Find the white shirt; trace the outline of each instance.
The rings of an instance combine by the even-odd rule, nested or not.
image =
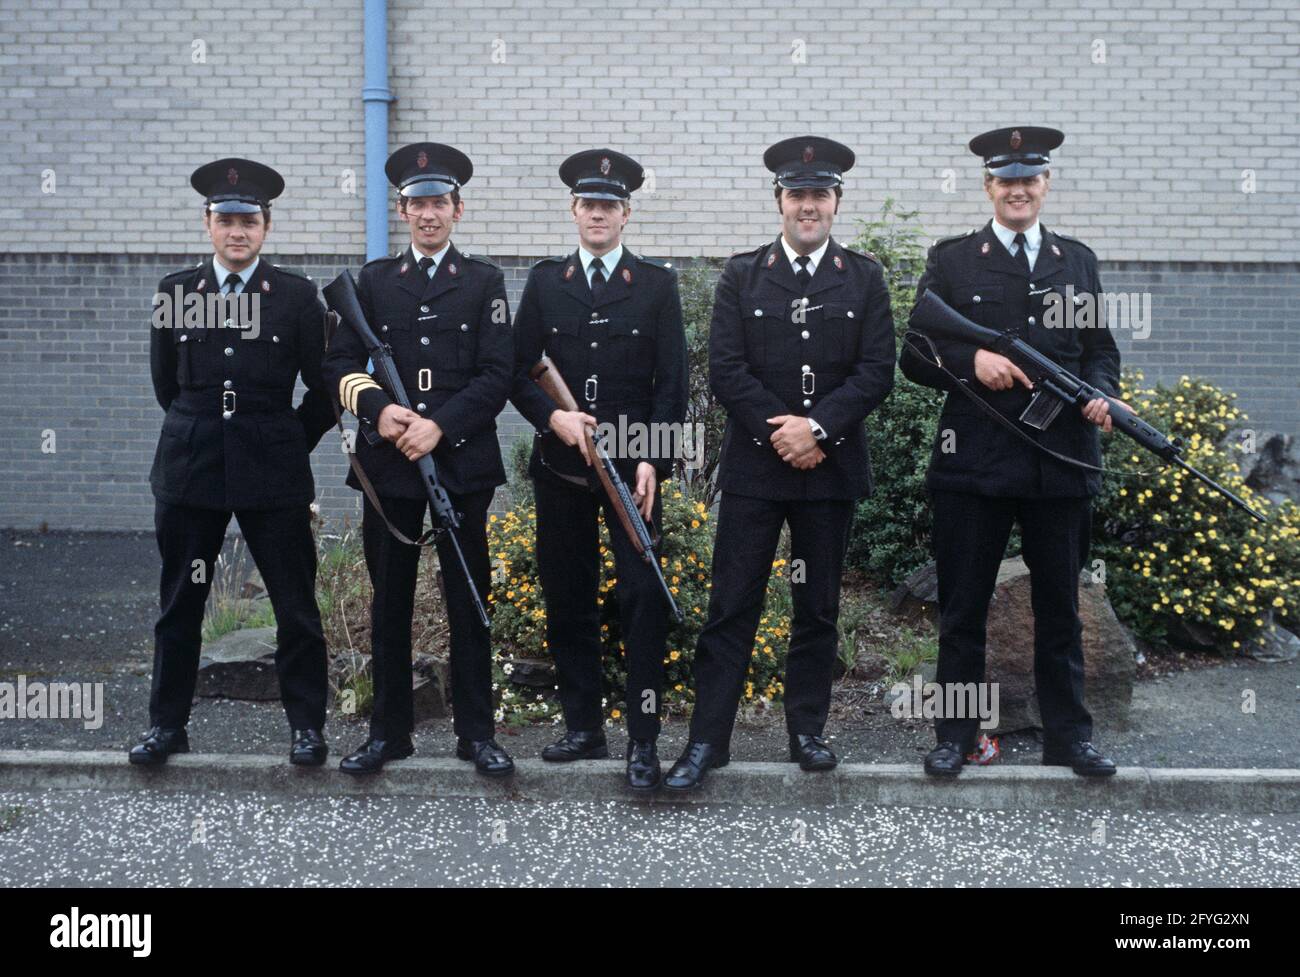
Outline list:
[[[818,249],[809,255],[808,270],[810,275],[815,275],[818,266],[828,247],[829,241],[829,236]],[[800,270],[800,266],[796,260],[800,256],[790,245],[782,234],[781,243],[793,270],[797,274]]]
[[[1027,258],[1031,272],[1034,267],[1042,241],[1042,231],[1040,222],[1036,221],[1033,225],[1023,232],[1025,236]],[[1002,225],[994,218],[992,228],[995,234],[1001,242],[1014,257],[1019,247],[1013,242],[1017,232]]]
[[[606,281],[609,281],[622,256],[623,247],[620,243],[613,249],[600,257]],[[592,266],[597,256],[592,254],[580,245],[578,249],[580,259],[583,265],[589,287],[592,277]]]
[[[434,276],[444,255],[446,254],[450,247],[450,239],[436,254],[426,256],[421,252],[412,243],[411,250],[412,256],[417,265],[419,261],[422,257],[431,257],[432,263],[429,267],[427,273],[430,279]]]
[[[215,254],[212,260],[215,278],[222,295],[228,294],[229,290],[225,283],[231,272],[223,266]],[[260,261],[260,255],[244,270],[236,273],[241,280],[236,294],[240,293],[246,289],[250,280]]]
[[[810,275],[815,275],[819,263],[828,248],[829,242],[829,236],[819,248],[808,256],[808,270]],[[801,269],[796,260],[799,256],[782,234],[781,243],[794,272],[798,274]],[[807,420],[817,440],[824,440],[827,436],[825,430],[809,416]]]

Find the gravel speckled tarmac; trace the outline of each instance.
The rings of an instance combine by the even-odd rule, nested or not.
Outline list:
[[[0,886],[350,886],[543,886],[1084,886],[1088,887],[1293,886],[1300,884],[1300,817],[1130,814],[1087,811],[1020,813],[905,808],[641,807],[620,803],[539,803],[401,798],[282,799],[247,793],[183,794],[12,791],[0,793]]]

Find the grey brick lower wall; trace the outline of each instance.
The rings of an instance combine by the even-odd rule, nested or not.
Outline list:
[[[195,261],[195,257],[0,254],[0,485],[0,527],[109,530],[152,529],[153,499],[148,487],[148,474],[162,417],[152,393],[148,362],[149,299],[163,274]],[[1140,339],[1121,330],[1117,335],[1127,363],[1143,367],[1149,381],[1194,374],[1238,393],[1254,429],[1300,433],[1300,332],[1291,325],[1300,318],[1300,264],[1124,263],[1103,263],[1103,280],[1108,291],[1151,292],[1153,312],[1150,335]],[[327,434],[312,458],[321,510],[331,521],[359,513],[359,495],[343,485],[347,465],[336,436]],[[284,262],[323,282],[345,267],[360,266],[360,256],[321,255]],[[504,451],[517,439],[532,437],[530,428],[510,406],[498,421]],[[496,259],[505,267],[511,304],[517,303],[532,258]],[[42,452],[47,430],[55,433],[56,451]]]

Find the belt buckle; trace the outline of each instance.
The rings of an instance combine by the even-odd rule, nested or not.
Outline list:
[[[584,397],[588,403],[594,403],[597,399],[598,379],[598,375],[592,375],[585,381],[584,388]]]
[[[223,419],[230,419],[235,412],[236,406],[236,392],[232,390],[223,391],[222,398],[222,413]]]
[[[815,391],[815,372],[810,370],[802,374],[802,382],[801,386],[802,392],[805,396],[811,396]]]

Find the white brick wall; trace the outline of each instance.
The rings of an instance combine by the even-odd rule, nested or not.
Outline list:
[[[639,196],[629,239],[637,249],[664,256],[722,255],[771,237],[775,226],[761,151],[775,139],[812,130],[845,141],[859,153],[841,212],[841,238],[892,194],[937,236],[980,223],[987,212],[976,159],[962,147],[978,130],[1017,122],[1050,124],[1066,130],[1045,221],[1084,238],[1109,260],[1295,261],[1300,237],[1300,9],[1293,0],[1262,0],[1226,5],[1190,0],[1078,4],[1045,0],[1012,16],[969,1],[891,0],[871,4],[795,5],[786,0],[667,0],[647,8],[607,2],[558,5],[540,0],[390,0],[391,146],[425,138],[456,143],[477,163],[458,241],[503,256],[566,250],[573,236],[555,167],[570,151],[604,143],[634,154],[656,174],[656,192]],[[280,255],[358,253],[363,250],[361,0],[307,0],[241,19],[230,35],[219,5],[191,0],[51,0],[35,10],[28,0],[0,0],[1,196],[0,251],[185,253],[203,250],[197,203],[186,178],[196,164],[224,153],[260,157],[283,171],[290,187],[277,206],[272,248]],[[356,196],[344,196],[338,185],[345,168],[357,170]],[[41,193],[41,172],[53,167],[59,192]],[[207,63],[191,64],[191,42],[207,41]],[[958,174],[955,193],[941,193],[942,172],[950,167]],[[1240,192],[1245,168],[1256,170],[1257,193]],[[1105,41],[1106,64],[1091,62],[1093,40]],[[800,43],[807,63],[791,61]]]

